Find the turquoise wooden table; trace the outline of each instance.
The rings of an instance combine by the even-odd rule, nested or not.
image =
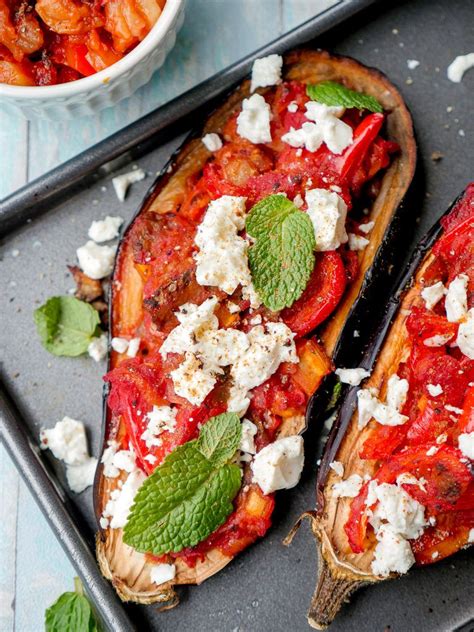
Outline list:
[[[114,108],[68,123],[31,122],[0,115],[0,199],[4,196],[193,86],[209,76],[333,4],[332,0],[188,0],[185,23],[174,48],[163,67],[146,87]],[[74,570],[49,528],[28,490],[21,480],[4,449],[0,446],[0,632],[38,632],[43,629],[44,610],[63,592],[73,588]]]

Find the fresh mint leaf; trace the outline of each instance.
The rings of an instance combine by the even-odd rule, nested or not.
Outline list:
[[[308,85],[306,89],[308,95],[311,99],[328,106],[342,106],[346,108],[356,108],[361,110],[365,109],[372,112],[383,113],[383,107],[374,97],[347,88],[341,84],[330,81],[326,81],[313,85]]]
[[[239,446],[242,432],[240,420],[238,415],[234,413],[224,413],[209,420],[202,428],[196,446],[199,451],[216,467],[223,464],[232,458]]]
[[[300,210],[283,195],[271,195],[262,200],[253,207],[247,218],[246,225],[247,233],[257,241],[249,250],[249,264],[255,289],[265,305],[273,311],[278,311],[293,304],[301,295],[306,287],[314,267],[315,259],[314,255],[315,243],[314,228],[308,215]]]
[[[67,592],[61,595],[54,604],[47,609],[45,613],[45,632],[100,632],[100,627],[95,617],[87,598],[83,595],[81,590],[81,593],[75,592]]]
[[[171,552],[178,552],[184,548],[198,544],[216,530],[233,510],[232,502],[241,486],[241,468],[229,462],[238,448],[241,429],[237,415],[225,414],[210,419],[203,427],[199,438],[178,447],[166,457],[162,464],[146,479],[138,491],[124,530],[124,541],[138,551],[160,555]]]
[[[50,353],[60,356],[77,356],[86,352],[91,341],[100,331],[98,327],[100,320],[98,312],[90,305],[71,296],[58,296],[51,298],[42,306],[35,310],[34,315],[35,324],[43,345]]]

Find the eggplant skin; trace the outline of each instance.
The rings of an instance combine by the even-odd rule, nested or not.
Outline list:
[[[416,148],[411,118],[399,92],[379,71],[364,66],[351,58],[335,56],[320,50],[296,50],[284,56],[283,79],[314,83],[330,80],[342,83],[348,87],[371,95],[379,100],[387,113],[386,130],[389,139],[397,142],[401,149],[384,174],[379,194],[369,211],[369,218],[375,222],[367,248],[360,253],[360,272],[328,323],[320,333],[326,351],[331,358],[340,343],[344,325],[367,282],[373,262],[380,253],[381,246],[391,224],[409,210],[404,202],[415,172]],[[123,542],[121,529],[107,529],[99,531],[96,541],[97,557],[102,573],[111,581],[122,600],[148,604],[158,602],[176,603],[175,586],[181,584],[199,584],[223,568],[232,558],[213,548],[193,569],[178,561],[176,579],[158,587],[150,581],[151,564],[143,554],[137,552]],[[199,173],[210,156],[200,139],[203,134],[212,132],[221,133],[227,118],[240,109],[242,99],[250,94],[250,80],[245,80],[207,120],[202,128],[183,144],[151,187],[137,215],[154,218],[158,215],[176,211],[183,200],[186,180],[191,176]],[[133,253],[127,236],[130,225],[120,245],[112,283],[110,336],[120,336],[122,322],[140,318],[140,314],[129,308],[131,297],[136,299],[142,289],[142,281],[132,265]],[[95,516],[100,517],[111,491],[117,486],[118,479],[106,479],[99,465],[94,488]],[[110,418],[104,403],[104,444],[121,433],[121,420]],[[280,430],[280,436],[303,432],[307,420],[299,417],[285,419]]]
[[[354,554],[350,548],[343,528],[349,512],[350,498],[333,498],[332,485],[338,480],[329,464],[338,459],[344,466],[344,478],[354,474],[374,476],[376,469],[376,461],[364,461],[358,458],[358,447],[362,445],[370,431],[369,427],[359,430],[357,426],[356,400],[357,386],[348,390],[340,403],[338,413],[327,442],[317,478],[317,510],[310,513],[312,531],[318,543],[319,553],[318,580],[308,614],[308,624],[317,629],[323,629],[330,625],[344,602],[357,590],[367,585],[385,580],[371,573],[373,550],[369,548],[361,554]],[[428,232],[418,245],[394,294],[399,299],[392,299],[386,310],[385,316],[374,336],[371,346],[367,349],[363,366],[372,367],[372,374],[364,383],[364,388],[383,389],[388,379],[397,369],[402,360],[408,335],[405,322],[412,307],[424,305],[421,295],[423,275],[433,260],[431,250],[442,233],[442,220],[463,197],[463,192]]]

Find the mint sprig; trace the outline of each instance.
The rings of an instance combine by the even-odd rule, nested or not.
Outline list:
[[[377,99],[369,95],[352,90],[338,83],[330,81],[326,81],[313,85],[308,85],[306,91],[310,99],[317,101],[328,106],[342,106],[346,108],[350,108],[365,109],[371,112],[382,113],[384,109]]]
[[[48,608],[45,613],[45,632],[100,632],[101,629],[95,617],[90,604],[84,595],[81,583],[78,578],[75,578],[75,592],[67,592],[62,594],[53,605]]]
[[[58,356],[77,356],[86,352],[92,339],[100,333],[99,325],[100,321],[98,312],[90,305],[71,296],[57,296],[51,298],[34,312],[34,321],[43,346],[51,353]]]
[[[160,555],[171,552],[178,552],[184,548],[198,544],[216,530],[233,510],[232,502],[241,486],[241,468],[230,461],[238,449],[241,435],[241,426],[238,414],[226,413],[210,419],[201,430],[199,438],[177,447],[145,481],[138,491],[124,530],[124,541],[138,551]]]
[[[298,208],[284,196],[275,194],[266,197],[253,207],[246,220],[246,232],[257,241],[249,250],[248,255],[253,284],[266,307],[274,311],[289,307],[300,297],[306,287],[314,267],[315,259],[314,255],[315,243],[314,228],[309,216]]]

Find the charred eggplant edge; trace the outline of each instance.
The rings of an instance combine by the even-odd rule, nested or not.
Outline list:
[[[341,346],[343,325],[357,310],[358,298],[370,285],[372,276],[370,271],[385,251],[393,227],[412,207],[406,200],[415,171],[416,161],[416,147],[411,118],[400,94],[384,75],[377,70],[369,68],[350,58],[335,56],[323,51],[297,50],[285,56],[285,78],[311,82],[329,79],[343,81],[353,88],[372,94],[380,100],[389,114],[387,124],[389,136],[399,142],[402,149],[384,175],[381,190],[371,209],[370,218],[378,220],[370,238],[370,243],[362,256],[360,275],[353,283],[350,290],[321,334],[326,349],[331,357]],[[111,581],[122,600],[147,604],[157,602],[173,602],[177,597],[172,587],[178,583],[200,583],[225,566],[232,558],[212,549],[209,553],[205,562],[182,577],[179,582],[169,582],[161,586],[156,586],[148,582],[147,590],[137,590],[135,585],[146,564],[144,555],[134,551],[121,542],[121,530],[109,530],[97,533],[96,544],[97,556],[102,573]],[[227,97],[223,105],[212,113],[198,133],[192,133],[174,154],[150,188],[143,203],[122,238],[118,253],[114,274],[120,266],[127,235],[136,218],[143,213],[152,210],[157,197],[195,154],[203,153],[200,137],[204,132],[219,131],[219,116],[227,116],[240,105],[241,101],[249,92],[250,81],[246,80]],[[94,503],[97,520],[101,516],[104,493],[102,469],[99,465],[94,486]],[[115,575],[110,564],[111,551],[119,549],[124,561],[128,558],[128,570],[125,580]],[[309,402],[305,420],[292,419],[293,432],[303,432],[318,400],[317,396]],[[107,439],[110,420],[107,414],[107,389],[104,389],[103,450]],[[111,299],[110,304],[110,337],[114,326]]]

